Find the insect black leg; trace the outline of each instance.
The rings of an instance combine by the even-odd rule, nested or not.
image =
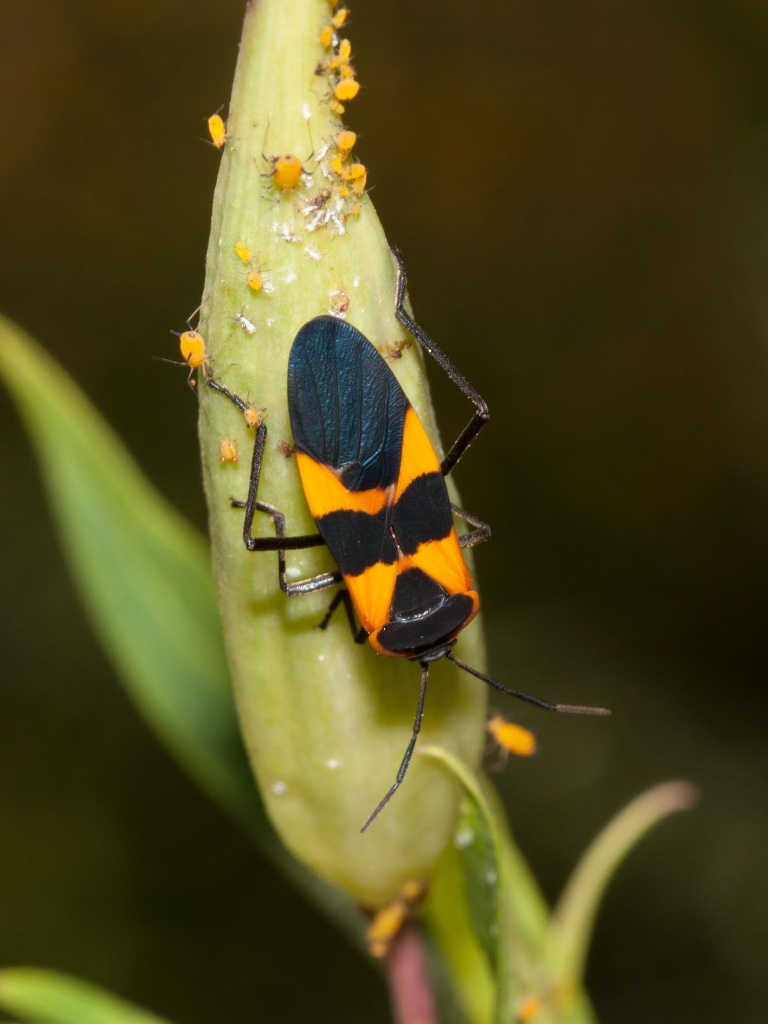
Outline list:
[[[491,534],[490,526],[481,520],[455,505],[451,504],[452,513],[475,528],[468,533],[459,536],[460,548],[472,547],[490,538]]]
[[[358,625],[355,619],[353,603],[348,590],[344,589],[338,592],[333,598],[322,621],[318,624],[318,628],[322,630],[326,629],[334,612],[339,604],[343,604],[352,635],[355,643],[360,644],[364,643],[368,637],[368,631],[363,627]]]
[[[257,500],[258,487],[267,432],[266,423],[261,423],[256,431],[251,466],[247,502],[232,499],[232,506],[245,509],[243,528],[243,540],[248,552],[265,551],[276,551],[278,555],[279,580],[282,591],[288,596],[296,596],[306,594],[338,584],[342,578],[338,571],[330,572],[289,584],[286,577],[285,551],[298,550],[325,545],[322,537],[318,534],[289,537],[285,535],[285,515],[273,506]],[[276,536],[272,538],[258,538],[253,536],[252,531],[254,518],[257,511],[269,515],[275,527]],[[244,401],[213,379],[208,379],[207,385],[233,402],[242,413],[249,407]]]
[[[438,364],[452,381],[475,406],[475,412],[472,418],[455,442],[441,463],[441,471],[445,477],[451,472],[461,457],[488,420],[489,412],[486,402],[458,371],[421,327],[404,309],[404,303],[407,279],[404,261],[398,248],[391,248],[398,266],[395,311],[396,317],[419,342],[422,347]]]
[[[397,773],[395,782],[362,826],[360,832],[366,831],[393,796],[403,781],[410,763],[421,727],[429,672],[429,662],[421,662],[421,685],[416,713],[413,724],[412,735]]]

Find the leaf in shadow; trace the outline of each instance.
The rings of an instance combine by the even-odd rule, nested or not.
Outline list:
[[[648,831],[668,815],[690,808],[697,800],[697,790],[688,782],[676,781],[659,785],[643,793],[623,809],[594,839],[579,861],[563,891],[551,920],[551,938],[558,962],[558,971],[562,984],[568,986],[578,983],[583,976],[589,944],[598,908],[608,884],[617,868],[631,850]]]

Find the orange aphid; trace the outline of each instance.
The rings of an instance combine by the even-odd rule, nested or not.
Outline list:
[[[506,762],[507,758],[510,753],[523,757],[531,756],[536,750],[536,738],[530,731],[514,723],[508,721],[500,715],[492,715],[486,723],[486,728],[492,738],[499,745],[502,764]]]
[[[334,143],[341,159],[346,159],[349,155],[357,142],[357,136],[355,132],[348,129],[344,129],[339,132],[335,138]]]
[[[360,89],[360,83],[353,77],[343,77],[334,87],[333,92],[337,101],[344,102],[354,99],[357,95]]]
[[[257,269],[252,271],[247,274],[247,282],[250,289],[255,292],[258,292],[262,290],[264,282],[261,274]]]
[[[405,921],[417,908],[425,892],[425,885],[417,881],[409,881],[404,884],[395,899],[376,913],[367,930],[366,935],[369,951],[372,956],[379,958],[386,956],[394,939],[397,935]]]
[[[241,242],[237,242],[234,247],[235,253],[242,263],[246,265],[250,263],[253,257],[250,251],[245,244]]]
[[[269,175],[277,186],[285,192],[294,189],[299,182],[304,171],[303,164],[299,158],[290,154],[285,154],[268,158],[271,170]]]
[[[359,163],[354,163],[342,171],[342,177],[350,186],[356,195],[360,195],[364,192],[367,179],[367,170],[363,164]]]
[[[221,440],[220,447],[219,460],[221,464],[230,463],[237,464],[239,459],[237,443],[228,437]]]
[[[226,129],[224,121],[219,114],[215,114],[208,118],[207,124],[212,143],[215,148],[222,149],[226,141]]]
[[[378,912],[367,929],[366,936],[369,952],[373,957],[382,958],[387,954],[393,940],[402,926],[408,914],[408,905],[404,900],[398,899]]]
[[[334,57],[330,59],[327,66],[330,71],[334,71],[338,69],[349,62],[351,55],[351,42],[345,39],[340,42],[338,50]]]
[[[341,7],[336,10],[331,21],[331,24],[334,29],[340,29],[346,21],[350,13],[348,8]]]
[[[329,48],[332,45],[334,33],[334,28],[333,24],[330,24],[323,28],[320,34],[320,42],[325,48]]]
[[[180,351],[185,364],[189,366],[191,371],[198,369],[206,361],[206,348],[205,341],[201,334],[195,330],[190,329],[179,335],[180,347]]]
[[[357,202],[352,205],[350,212],[354,216],[359,218],[362,208],[361,203]]]
[[[190,368],[187,381],[190,388],[195,390],[197,382],[194,376],[196,370],[202,367],[205,375],[210,376],[212,360],[226,342],[222,343],[213,353],[208,353],[205,339],[199,331],[191,327],[190,321],[199,311],[199,306],[187,321],[187,330],[182,333],[171,331],[171,333],[178,337],[182,362],[163,359],[162,361],[169,362]]]

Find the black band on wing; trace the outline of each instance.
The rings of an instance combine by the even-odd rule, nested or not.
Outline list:
[[[393,508],[391,522],[399,545],[404,554],[411,555],[415,553],[421,544],[442,539],[448,536],[453,528],[453,518],[445,481],[441,473],[435,472],[422,475],[414,479],[404,491]]]
[[[398,558],[396,547],[386,527],[386,508],[376,515],[345,510],[329,513],[315,521],[320,532],[344,576],[357,576],[378,562],[392,564]]]

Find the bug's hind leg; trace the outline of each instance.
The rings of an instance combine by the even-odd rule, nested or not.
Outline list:
[[[363,627],[358,625],[355,618],[353,603],[349,592],[346,588],[339,591],[333,598],[330,603],[325,615],[317,627],[322,630],[326,630],[334,612],[340,604],[343,604],[353,638],[356,644],[362,644],[368,639],[368,631]]]
[[[481,520],[455,505],[451,504],[452,513],[473,527],[471,531],[458,537],[462,549],[475,546],[477,544],[483,542],[491,537],[491,531],[490,526]]]

